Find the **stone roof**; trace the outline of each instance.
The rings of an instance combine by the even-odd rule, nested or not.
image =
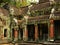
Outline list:
[[[9,12],[5,9],[0,7],[0,15],[3,14],[4,16],[8,16],[9,14]]]
[[[49,2],[49,0],[40,0],[39,3],[42,3]]]
[[[40,3],[49,2],[49,0],[40,0]],[[60,0],[53,0],[56,2],[60,2]]]
[[[60,2],[60,0],[53,0],[56,2]]]
[[[47,3],[35,4],[30,8],[30,11],[38,10],[42,10],[41,9],[50,7],[50,2],[45,2]]]

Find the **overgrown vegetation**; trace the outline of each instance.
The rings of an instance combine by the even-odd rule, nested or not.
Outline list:
[[[31,15],[29,16],[38,16],[43,15],[47,15],[51,13],[51,7],[47,8],[45,8],[40,10],[32,11],[31,10]]]

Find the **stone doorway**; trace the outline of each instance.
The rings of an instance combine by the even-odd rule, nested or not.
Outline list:
[[[58,41],[60,40],[60,20],[54,20],[54,28],[55,40]]]
[[[42,24],[38,24],[38,31],[39,35],[37,36],[39,36],[39,40],[42,41],[47,41],[48,39],[48,24],[46,23]]]
[[[28,41],[34,41],[35,39],[35,35],[34,37],[35,33],[35,28],[34,24],[30,24],[32,25],[27,25],[28,33]]]

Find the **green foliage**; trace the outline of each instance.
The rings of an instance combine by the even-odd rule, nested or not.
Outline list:
[[[28,5],[27,2],[27,0],[21,0],[23,1],[19,0],[12,0],[14,1],[11,0],[11,4],[12,4],[19,8],[19,7],[23,7]]]
[[[56,11],[58,11],[60,8],[60,2],[59,2],[55,4]]]
[[[25,0],[19,3],[21,3],[20,7],[21,5],[21,7],[28,6],[29,5],[27,1],[28,0]]]
[[[2,1],[4,0],[0,0],[0,3],[4,2]]]
[[[15,0],[10,0],[10,4],[12,5],[16,5],[16,4]]]
[[[7,0],[3,0],[3,2],[10,2]]]
[[[21,6],[21,3],[20,2],[16,2],[16,7],[20,8],[19,7]]]

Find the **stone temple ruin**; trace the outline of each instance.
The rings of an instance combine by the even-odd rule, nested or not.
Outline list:
[[[59,42],[60,40],[60,0],[44,0],[46,1],[42,0],[41,1],[40,0],[38,4],[32,3],[31,5],[17,8],[16,6],[12,5],[8,5],[9,7],[7,11],[7,8],[1,7],[0,10],[0,31],[1,29],[0,34],[0,40],[6,40],[8,42],[12,41],[17,42],[21,41],[22,42],[26,42],[24,41],[29,42],[40,42],[38,43],[42,42],[42,43],[46,41],[47,42],[51,42],[49,41],[53,42],[56,41],[54,42]]]

